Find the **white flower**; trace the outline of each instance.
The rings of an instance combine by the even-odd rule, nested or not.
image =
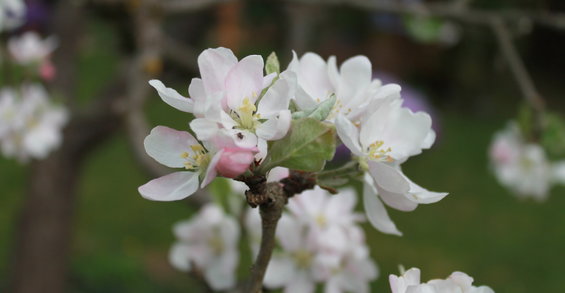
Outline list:
[[[25,15],[26,11],[25,3],[20,0],[2,0],[0,3],[0,32],[7,30],[13,29],[21,25],[24,20]]]
[[[250,55],[238,61],[231,50],[224,48],[208,49],[201,53],[198,59],[199,68],[202,78],[194,78],[191,82],[189,88],[190,99],[183,97],[171,88],[167,88],[159,81],[153,80],[149,83],[157,89],[162,99],[170,105],[182,111],[192,113],[197,117],[190,124],[199,139],[206,140],[214,136],[221,129],[230,132],[235,138],[239,146],[258,146],[266,149],[266,142],[261,142],[257,139],[269,141],[280,139],[286,134],[290,126],[291,116],[288,107],[290,99],[294,96],[296,79],[293,73],[283,73],[277,81],[270,87],[262,98],[258,100],[263,90],[270,85],[275,75],[263,76],[263,69],[264,63],[262,57],[257,55]]]
[[[28,85],[23,85],[18,92],[11,89],[5,89],[0,92],[0,120],[3,124],[0,128],[0,142],[3,154],[8,157],[14,157],[23,162],[27,162],[30,158],[39,159],[43,159],[52,151],[60,145],[62,141],[62,128],[67,123],[68,117],[68,111],[64,108],[50,103],[45,89],[40,84],[32,84]]]
[[[225,290],[231,288],[235,285],[236,281],[235,275],[239,258],[238,242],[240,233],[239,228],[235,219],[225,214],[221,208],[216,205],[208,204],[202,208],[200,212],[193,218],[176,224],[173,229],[175,235],[178,240],[172,247],[170,251],[169,258],[172,265],[179,270],[186,271],[197,270],[203,273],[205,279],[212,289],[217,290]]]
[[[205,187],[223,170],[222,161],[225,155],[231,158],[234,154],[238,156],[237,168],[244,171],[253,160],[257,149],[237,147],[230,137],[219,134],[202,145],[189,133],[185,131],[180,131],[163,126],[156,126],[143,142],[147,153],[158,162],[168,167],[175,168],[183,168],[187,170],[173,173],[152,180],[138,188],[141,195],[147,199],[161,201],[171,201],[183,199],[193,194],[200,187]],[[234,160],[227,159],[228,163],[234,163]]]
[[[559,168],[557,167],[552,171],[551,165],[547,159],[543,148],[538,144],[526,142],[522,136],[518,127],[515,123],[509,123],[506,128],[495,134],[489,153],[494,172],[499,182],[504,186],[520,197],[532,197],[538,200],[542,200],[546,199],[552,182],[559,177]]]
[[[57,46],[56,40],[52,37],[50,37],[43,39],[35,32],[30,31],[18,36],[11,38],[8,42],[8,49],[11,55],[18,64],[24,65],[37,64],[41,63],[47,59]]]
[[[335,122],[338,135],[342,141],[358,159],[363,170],[367,171],[370,176],[365,176],[364,201],[365,210],[371,224],[376,228],[385,233],[401,235],[396,227],[389,217],[381,201],[396,209],[406,211],[414,210],[418,204],[436,203],[448,194],[431,192],[410,181],[400,170],[400,164],[412,156],[418,154],[424,149],[430,147],[435,136],[431,127],[431,119],[429,115],[422,112],[414,113],[409,109],[401,107],[402,100],[394,96],[377,100],[373,105],[375,110],[367,113],[358,127],[343,115],[338,115]]]
[[[305,54],[300,58],[293,51],[293,59],[289,65],[288,70],[297,73],[298,87],[296,97],[296,103],[302,110],[311,109],[330,97],[332,93],[336,95],[336,102],[327,120],[333,121],[338,114],[344,115],[350,120],[355,121],[368,110],[372,100],[387,96],[392,92],[401,90],[398,85],[392,84],[383,86],[378,79],[372,80],[372,67],[368,58],[364,56],[357,56],[347,59],[338,69],[335,56],[331,56],[326,63],[319,55],[310,52]]]
[[[332,195],[318,187],[313,190],[306,191],[290,199],[288,207],[290,212],[284,213],[277,228],[277,238],[282,250],[275,253],[267,270],[265,278],[265,285],[270,288],[277,288],[284,287],[284,292],[308,293],[314,291],[318,283],[325,283],[325,292],[369,292],[369,283],[378,276],[378,270],[374,262],[370,258],[363,231],[356,223],[363,218],[354,212],[356,198],[352,190],[348,190]],[[256,250],[257,243],[260,233],[254,232],[260,229],[260,221],[256,211],[252,210],[247,215],[246,222]]]
[[[446,279],[439,279],[431,280],[426,283],[420,283],[420,270],[417,268],[411,268],[400,276],[392,275],[389,276],[389,281],[392,293],[495,293],[492,289],[486,286],[482,286],[478,287],[472,286],[473,278],[462,272],[454,272]]]

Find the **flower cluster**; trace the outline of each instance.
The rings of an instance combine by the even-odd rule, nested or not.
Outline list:
[[[420,278],[420,270],[417,268],[411,268],[400,276],[392,275],[389,276],[389,280],[392,293],[439,293],[446,292],[453,293],[457,292],[464,293],[495,293],[492,289],[487,286],[476,287],[472,285],[473,281],[473,278],[462,272],[453,272],[447,279],[437,279],[431,280],[426,283],[421,283]]]
[[[22,34],[22,35],[11,38],[8,42],[8,50],[14,62],[22,66],[32,72],[37,74],[46,81],[52,80],[55,76],[55,68],[50,59],[50,55],[57,48],[57,43],[54,37],[50,37],[43,39],[35,32],[30,31]]]
[[[13,29],[21,25],[24,19],[26,11],[25,7],[25,3],[21,0],[3,0],[0,4],[0,32]]]
[[[173,227],[173,231],[178,241],[173,246],[170,251],[169,258],[172,265],[176,268],[183,271],[192,271],[202,275],[202,276],[213,290],[223,290],[231,288],[235,285],[235,273],[239,259],[239,254],[238,243],[240,234],[239,227],[235,219],[224,212],[219,206],[212,204],[208,204],[202,208],[198,214],[192,219],[180,222]]]
[[[68,119],[68,114],[65,108],[52,103],[49,99],[48,92],[39,84],[24,84],[18,88],[5,87],[0,90],[0,147],[4,156],[15,158],[22,162],[27,162],[30,158],[37,159],[43,159],[53,150],[59,146],[62,140],[62,130]]]
[[[527,197],[531,197],[537,200],[543,200],[547,198],[551,185],[556,184],[565,184],[565,161],[561,161],[553,163],[549,161],[542,146],[535,143],[526,141],[520,131],[519,127],[514,123],[509,123],[506,128],[496,133],[490,148],[489,153],[492,167],[499,182],[518,196],[523,198]]]
[[[348,189],[341,190],[339,194],[329,195],[327,191],[318,187],[313,190],[305,191],[289,200],[288,211],[283,214],[277,229],[277,236],[279,247],[275,252],[268,267],[264,281],[266,286],[273,289],[284,287],[284,292],[293,292],[302,293],[315,292],[317,283],[325,283],[325,292],[369,292],[369,283],[378,277],[378,270],[374,262],[370,259],[363,232],[358,224],[364,217],[354,212],[356,201],[355,191]],[[251,240],[252,249],[256,255],[261,234],[260,221],[257,210],[249,209],[246,218],[246,224]]]
[[[304,171],[321,171],[317,167],[324,166],[324,160],[307,165],[304,161],[316,159],[316,155],[328,159],[320,149],[331,147],[330,160],[335,150],[331,143],[335,138],[323,143],[316,137],[306,137],[318,133],[303,125],[314,125],[315,129],[332,134],[335,126],[339,138],[353,153],[359,169],[366,173],[363,201],[369,222],[382,232],[401,235],[389,217],[383,204],[404,211],[414,210],[418,204],[436,203],[448,194],[429,191],[413,183],[401,172],[400,164],[431,146],[435,139],[430,116],[422,112],[415,113],[403,106],[399,86],[394,84],[383,85],[378,79],[372,79],[371,63],[365,56],[358,56],[348,59],[338,69],[335,57],[330,57],[327,62],[312,52],[298,58],[295,53],[287,69],[279,73],[279,65],[269,61],[265,64],[261,56],[253,55],[238,60],[229,48],[206,49],[197,59],[202,78],[193,78],[188,88],[190,98],[185,97],[156,79],[150,82],[164,102],[181,111],[193,114],[195,118],[189,124],[196,136],[161,126],[156,127],[145,140],[145,147],[149,155],[166,166],[186,169],[154,180],[138,188],[145,198],[156,200],[179,200],[192,194],[200,187],[204,187],[217,175],[232,178],[260,173],[264,174],[279,166]],[[308,150],[312,153],[299,153],[307,141],[320,143]],[[299,146],[283,146],[272,143],[285,138],[285,144],[295,144]],[[317,123],[293,123],[301,119],[319,120]]]

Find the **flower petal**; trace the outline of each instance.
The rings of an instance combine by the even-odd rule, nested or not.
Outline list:
[[[196,118],[191,121],[189,125],[196,135],[199,140],[209,140],[217,135],[220,129],[217,122],[206,118]]]
[[[190,246],[179,243],[175,243],[171,248],[169,252],[169,261],[173,267],[179,270],[186,272],[190,271],[192,266],[191,267],[190,257],[191,251]]]
[[[163,101],[174,108],[184,112],[192,113],[194,105],[192,100],[179,94],[176,90],[167,87],[159,80],[154,79],[149,81],[149,84],[156,89],[159,95]]]
[[[184,152],[189,152],[189,146],[199,144],[197,140],[189,133],[185,131],[180,131],[164,126],[158,126],[153,128],[149,135],[144,139],[144,144],[147,154],[160,163],[168,167],[175,168],[180,168],[184,167],[184,163],[185,161],[182,156]]]
[[[201,188],[203,188],[209,184],[217,175],[216,166],[221,158],[223,152],[224,151],[220,150],[213,156],[208,166],[203,181],[202,179]]]
[[[207,94],[212,94],[216,92],[224,90],[225,80],[228,73],[237,63],[237,59],[230,49],[219,47],[221,48],[207,49],[201,53],[198,58],[198,63],[203,83],[204,88]]]
[[[257,136],[265,140],[270,141],[277,140],[283,138],[287,133],[290,127],[292,118],[289,110],[283,110],[279,112],[278,117],[273,117],[269,119],[260,125],[256,128],[256,132]]]
[[[372,226],[380,231],[384,233],[402,236],[402,234],[397,228],[394,222],[390,218],[383,204],[378,197],[376,193],[369,184],[365,181],[363,195],[364,208],[368,219]]]
[[[293,277],[295,273],[295,266],[290,258],[282,255],[274,255],[268,265],[264,280],[265,286],[273,289],[282,287],[291,282]]]
[[[358,156],[365,156],[359,143],[359,129],[350,121],[342,115],[338,115],[335,122],[337,133],[342,142],[343,142],[352,153]]]
[[[154,179],[143,185],[138,188],[139,193],[146,199],[158,201],[174,201],[183,199],[193,194],[198,188],[199,183],[198,180],[198,173],[186,171],[182,171],[169,174],[156,179]]]
[[[281,78],[277,80],[273,86],[269,88],[261,100],[259,101],[257,113],[261,115],[262,118],[267,118],[273,115],[277,114],[282,110],[288,110],[290,100],[294,95],[296,88],[296,75],[292,72],[285,72],[281,74]]]
[[[410,186],[408,182],[405,178],[400,171],[384,163],[380,162],[368,161],[369,172],[374,181],[376,186],[387,191],[397,193],[404,194],[408,192],[410,188]]]
[[[244,98],[248,98],[251,103],[254,104],[262,90],[263,80],[263,60],[261,56],[257,55],[250,55],[241,60],[238,64],[231,69],[226,78],[225,85],[227,104],[231,109],[236,110],[241,106]]]

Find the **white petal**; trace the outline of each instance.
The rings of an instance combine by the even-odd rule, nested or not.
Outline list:
[[[408,181],[404,177],[400,171],[384,163],[380,162],[368,161],[369,172],[375,183],[378,187],[388,191],[397,193],[404,194],[408,192],[410,188]]]
[[[189,125],[196,135],[199,140],[209,140],[217,135],[219,128],[218,123],[209,119],[205,118],[196,118],[191,121]]]
[[[261,115],[262,118],[267,118],[274,115],[278,114],[282,110],[288,110],[290,100],[294,95],[296,87],[296,78],[295,74],[291,72],[287,72],[282,74],[280,79],[276,81],[274,85],[270,88],[267,91],[261,100],[259,101],[257,113]]]
[[[184,167],[184,163],[185,161],[181,155],[185,152],[189,152],[190,146],[199,144],[197,140],[189,133],[185,131],[180,131],[163,126],[158,126],[153,128],[149,135],[144,139],[144,144],[147,154],[160,163],[171,168],[179,168]]]
[[[554,163],[552,167],[553,179],[556,183],[565,185],[565,161],[560,161],[555,163]]]
[[[260,93],[261,93],[263,81],[263,60],[261,56],[257,55],[250,55],[241,60],[238,64],[231,69],[226,78],[226,92],[227,104],[231,109],[236,110],[240,107],[244,98],[249,98],[249,101],[254,104]]]
[[[295,277],[292,282],[288,283],[283,292],[286,293],[309,293],[314,292],[315,288],[315,286],[314,281],[310,278],[306,272],[298,272],[295,276]]]
[[[418,202],[412,200],[407,197],[407,193],[392,192],[381,188],[377,187],[378,193],[383,202],[389,206],[398,210],[405,211],[405,212],[412,211],[417,208]]]
[[[422,147],[424,149],[428,149],[432,146],[435,141],[436,137],[436,134],[434,130],[432,129],[430,129],[430,130],[426,136],[426,137],[424,140]]]
[[[384,233],[402,236],[402,234],[397,228],[390,218],[383,204],[378,197],[376,193],[372,190],[370,185],[367,183],[364,184],[363,198],[365,211],[368,218],[373,227]]]
[[[174,108],[184,112],[193,113],[193,101],[190,99],[181,95],[175,90],[171,88],[166,87],[161,81],[153,79],[155,80],[149,80],[149,84],[156,89],[159,95],[163,101]]]
[[[179,243],[172,246],[169,252],[169,261],[173,267],[177,269],[186,272],[191,271],[190,254],[191,251],[189,246]]]
[[[218,48],[214,49],[207,49],[200,54],[198,58],[198,63],[204,87],[207,94],[210,94],[224,90],[225,80],[228,73],[237,63],[237,59],[231,50],[224,48]]]
[[[154,179],[143,185],[138,188],[139,192],[144,198],[157,201],[174,201],[183,199],[193,194],[198,188],[199,183],[198,180],[198,173],[183,171],[169,174],[156,179]]]
[[[298,81],[302,87],[311,98],[323,100],[328,97],[334,90],[329,79],[326,62],[317,54],[309,52],[302,56],[299,67]]]
[[[350,121],[342,115],[338,115],[335,122],[337,133],[342,142],[348,147],[352,153],[358,156],[364,156],[364,153],[359,143],[359,129]]]
[[[356,56],[346,60],[340,67],[341,81],[339,91],[339,96],[343,98],[346,101],[355,97],[357,92],[367,87],[371,83],[372,72],[371,63],[367,57],[363,56]]]
[[[212,263],[208,264],[204,272],[205,278],[210,285],[211,288],[216,291],[229,289],[235,286],[236,281],[235,277],[237,263],[239,256],[237,250],[231,249],[227,249],[221,256],[216,258]]]
[[[274,289],[282,287],[291,282],[294,275],[296,269],[293,263],[292,259],[284,255],[274,255],[268,265],[266,273],[264,279],[264,283],[266,287]]]
[[[289,170],[288,168],[280,167],[276,167],[272,169],[271,169],[268,174],[267,177],[267,182],[277,182],[289,176]]]
[[[412,196],[412,200],[416,201],[417,203],[424,204],[434,203],[439,201],[449,194],[448,193],[442,192],[433,192],[426,189],[416,184],[407,178],[410,184],[410,190],[409,194]]]
[[[256,132],[257,136],[265,140],[270,141],[277,140],[283,138],[287,133],[290,127],[292,118],[289,110],[283,110],[279,112],[278,117],[273,117],[269,119],[257,127]]]

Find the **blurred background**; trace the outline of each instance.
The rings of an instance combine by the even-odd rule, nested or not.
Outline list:
[[[285,68],[294,50],[300,55],[311,50],[326,58],[334,54],[339,62],[362,53],[370,58],[377,78],[402,85],[407,106],[431,112],[438,137],[433,148],[403,164],[406,175],[428,189],[451,193],[443,201],[406,213],[388,209],[404,237],[389,236],[365,226],[371,254],[380,268],[380,276],[372,285],[373,292],[388,292],[388,274],[398,274],[398,265],[421,268],[423,280],[445,277],[457,269],[475,277],[475,284],[487,284],[497,292],[565,292],[565,187],[554,187],[547,201],[519,200],[498,184],[490,169],[487,153],[493,134],[516,116],[524,100],[519,83],[515,79],[491,24],[491,18],[501,19],[531,78],[550,109],[565,114],[565,20],[565,2],[558,0],[501,0],[435,1],[403,0],[299,1],[129,0],[28,1],[27,24],[8,35],[31,29],[60,39],[53,58],[59,74],[51,89],[70,105],[72,115],[62,147],[45,161],[23,164],[0,157],[0,292],[8,292],[11,279],[31,281],[48,275],[62,276],[64,292],[202,292],[206,289],[168,264],[167,251],[174,240],[171,225],[197,211],[189,202],[155,203],[142,199],[136,188],[155,175],[135,147],[155,124],[184,130],[190,117],[165,105],[145,82],[154,76],[186,95],[189,81],[198,75],[196,56],[206,48],[222,46],[232,49],[239,56],[276,52]],[[251,260],[242,256],[239,273],[245,276]],[[49,246],[61,248],[52,254],[41,250]],[[33,222],[44,225],[31,229]],[[23,260],[36,259],[39,264]]]

